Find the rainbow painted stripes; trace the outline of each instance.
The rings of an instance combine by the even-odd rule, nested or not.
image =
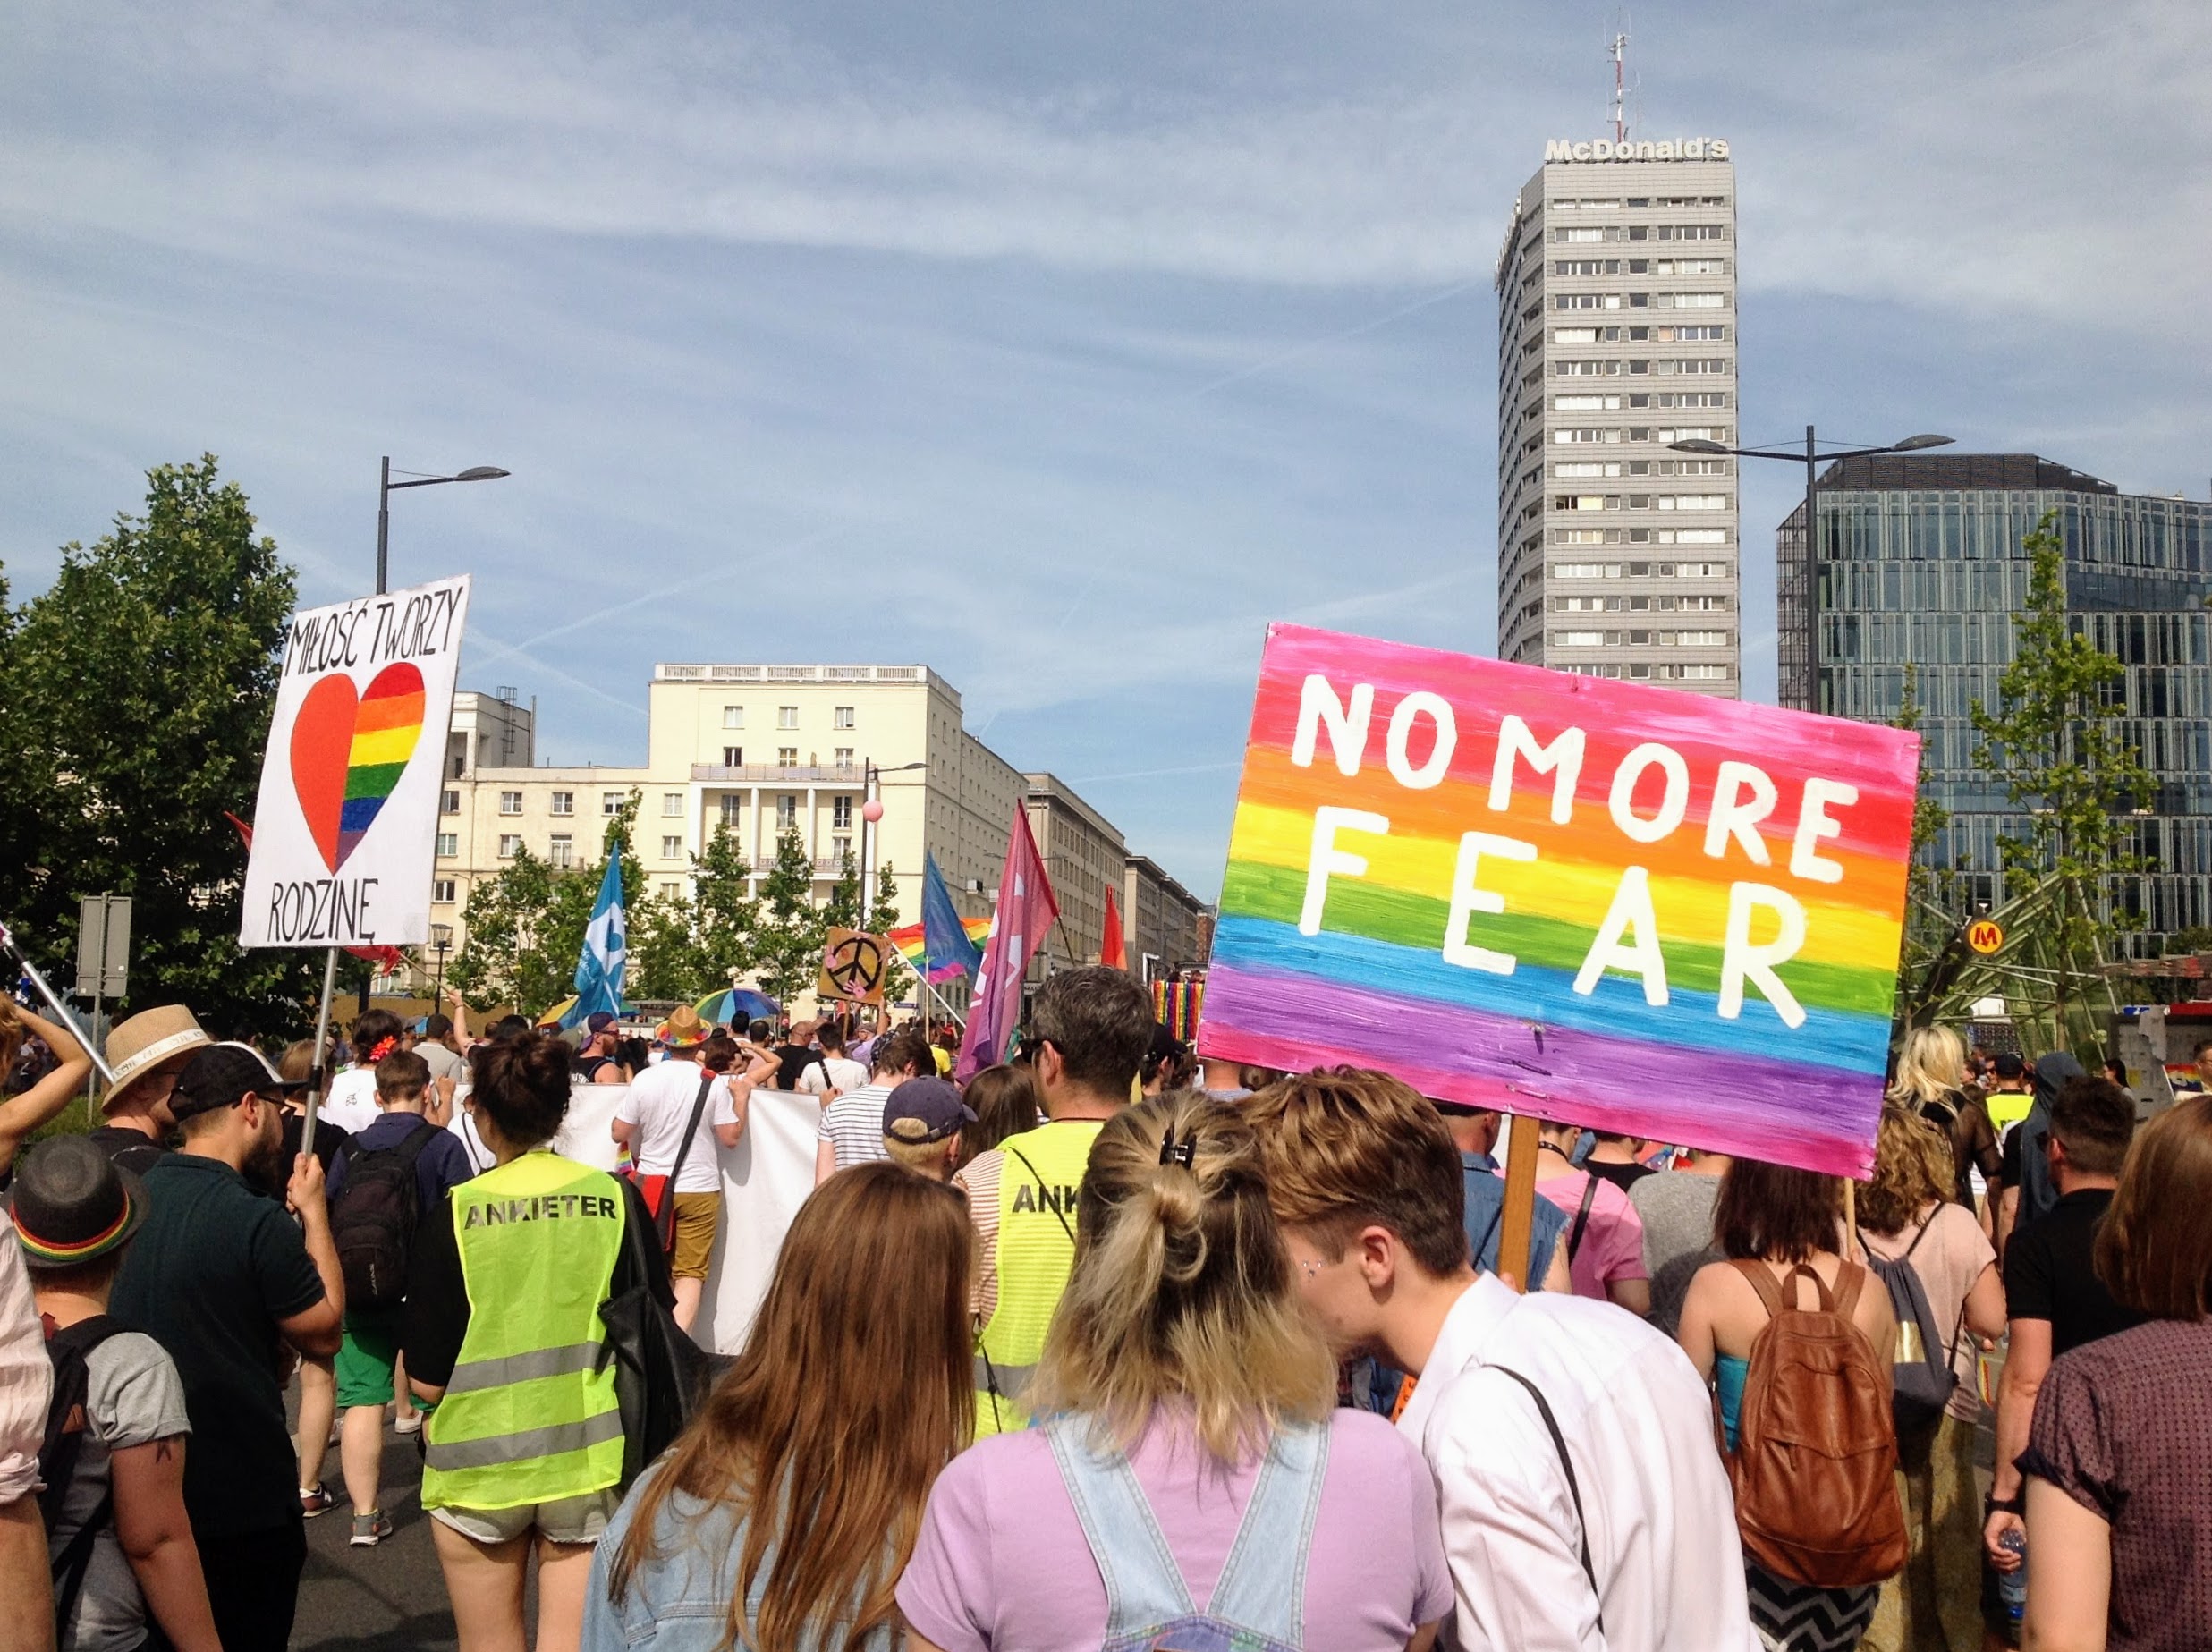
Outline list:
[[[1283,625],[1269,631],[1233,834],[1199,1043],[1207,1054],[1291,1069],[1341,1062],[1390,1069],[1430,1095],[1840,1173],[1869,1165],[1892,1008],[1917,763],[1917,738],[1894,730]]]
[[[358,698],[352,679],[342,672],[319,678],[308,691],[293,721],[289,753],[295,792],[304,819],[327,868],[335,874],[360,842],[391,795],[419,743],[425,716],[426,694],[423,675],[414,664],[400,661],[382,668]]]

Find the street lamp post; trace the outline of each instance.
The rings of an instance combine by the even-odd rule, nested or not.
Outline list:
[[[452,946],[453,927],[445,923],[435,923],[431,926],[435,956],[434,1004],[441,997],[445,955]]]
[[[880,767],[869,760],[864,762],[864,800],[862,810],[862,883],[860,906],[861,928],[868,928],[872,906],[875,875],[874,860],[876,827],[885,811],[877,792],[882,775],[927,769],[927,760],[919,760],[887,768]]]
[[[452,475],[426,476],[394,482],[391,463],[388,454],[381,460],[376,573],[376,593],[382,596],[387,589],[388,544],[388,494],[400,489],[457,482],[472,482],[506,478],[511,473],[493,466],[475,466]]]
[[[1937,434],[1914,435],[1890,445],[1838,448],[1822,453],[1814,425],[1806,426],[1802,451],[1789,447],[1732,447],[1709,440],[1693,438],[1670,443],[1670,450],[1686,453],[1801,462],[1805,470],[1805,518],[1803,561],[1806,650],[1804,709],[1816,709],[1818,673],[1817,494],[1819,464],[1850,458],[1914,452],[1950,445],[1954,438]]]

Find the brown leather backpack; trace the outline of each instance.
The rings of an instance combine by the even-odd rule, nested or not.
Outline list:
[[[1771,1319],[1753,1342],[1739,1414],[1736,1447],[1726,1459],[1745,1556],[1776,1577],[1824,1588],[1876,1584],[1903,1571],[1908,1554],[1906,1528],[1894,1474],[1897,1460],[1893,1413],[1886,1384],[1872,1345],[1852,1320],[1867,1271],[1848,1260],[1842,1265],[1835,1294],[1811,1268],[1799,1264],[1780,1282],[1762,1262],[1740,1259],[1733,1263],[1756,1288]],[[1794,1283],[1800,1277],[1812,1281],[1819,1306],[1801,1309]]]

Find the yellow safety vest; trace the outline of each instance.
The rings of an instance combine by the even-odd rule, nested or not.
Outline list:
[[[1985,1105],[1996,1130],[2000,1136],[2009,1127],[2024,1120],[2032,1107],[2035,1098],[2031,1091],[2015,1091],[1992,1090],[1985,1096]]]
[[[1079,1190],[1102,1119],[1053,1122],[1003,1142],[996,1252],[997,1292],[994,1311],[981,1331],[974,1363],[978,1438],[1027,1427],[1029,1419],[1018,1398],[1027,1388],[1072,1272]]]
[[[421,1505],[503,1509],[579,1495],[618,1484],[624,1444],[612,1361],[602,1357],[605,1332],[597,1309],[607,1298],[627,1217],[623,1192],[614,1177],[540,1149],[453,1188],[450,1201],[470,1307],[470,1321],[445,1394],[426,1422]]]

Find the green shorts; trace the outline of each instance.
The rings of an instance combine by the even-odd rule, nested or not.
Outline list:
[[[385,1405],[394,1399],[394,1368],[398,1356],[398,1315],[348,1312],[344,1317],[341,1348],[334,1362],[337,1404],[342,1408]]]

